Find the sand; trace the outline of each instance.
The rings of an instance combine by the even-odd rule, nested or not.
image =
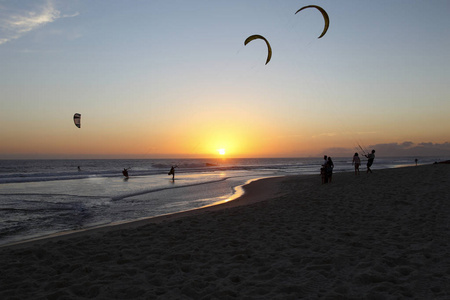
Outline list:
[[[319,175],[309,176],[293,176],[257,181],[246,187],[246,195],[236,200],[222,205],[184,213],[115,226],[0,248],[0,299],[298,299],[302,298],[313,299],[450,299],[450,169],[448,165],[429,165],[375,171],[371,174],[335,173],[331,184],[322,185]]]

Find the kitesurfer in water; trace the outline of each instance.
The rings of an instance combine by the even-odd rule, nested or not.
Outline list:
[[[128,173],[128,169],[124,168],[123,172],[122,170],[123,175],[127,178],[129,177]]]
[[[368,158],[367,166],[367,170],[366,173],[372,173],[371,169],[370,168],[373,163],[375,156],[375,150],[372,150],[370,154],[367,155],[367,154],[364,156]]]
[[[174,180],[175,172],[175,168],[179,166],[172,166],[168,174],[168,175],[172,175],[172,177],[173,175],[172,180]]]

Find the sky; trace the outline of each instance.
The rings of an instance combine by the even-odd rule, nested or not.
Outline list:
[[[375,149],[378,156],[423,156],[450,157],[450,17],[450,2],[446,0],[389,0],[373,1],[263,0],[199,1],[169,0],[141,1],[114,1],[0,0],[0,159],[21,158],[143,158],[254,157],[287,157],[352,156],[355,151]],[[329,14],[330,24],[327,33],[319,39],[325,21],[318,9],[310,8],[294,13],[306,5],[319,5]],[[245,38],[255,34],[263,35],[269,42],[273,51],[271,61],[266,64],[267,47],[263,40],[255,40],[244,46]],[[81,129],[73,124],[73,113],[81,113]]]

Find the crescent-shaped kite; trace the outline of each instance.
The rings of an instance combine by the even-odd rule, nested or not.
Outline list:
[[[319,10],[322,14],[325,22],[325,25],[322,34],[317,38],[319,38],[323,37],[326,33],[328,29],[329,25],[329,18],[327,13],[324,9],[319,6],[313,5],[307,5],[309,6],[305,6],[298,10],[295,14],[296,14],[302,10],[308,8],[315,8]]]
[[[259,35],[253,35],[251,36],[250,36],[245,40],[244,45],[246,45],[250,42],[256,39],[260,39],[264,40],[267,45],[268,51],[267,59],[265,64],[267,64],[271,59],[272,54],[272,50],[270,45],[268,41],[263,36]]]

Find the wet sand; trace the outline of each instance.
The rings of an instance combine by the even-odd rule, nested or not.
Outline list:
[[[350,299],[392,299],[405,298],[428,299],[450,299],[450,169],[448,165],[440,164],[396,169],[378,170],[371,174],[336,173],[331,184],[322,185],[319,175],[309,176],[294,176],[261,180],[247,185],[245,196],[225,204],[192,211],[55,237],[0,248],[0,299],[7,299],[250,299],[297,299],[301,298]]]

